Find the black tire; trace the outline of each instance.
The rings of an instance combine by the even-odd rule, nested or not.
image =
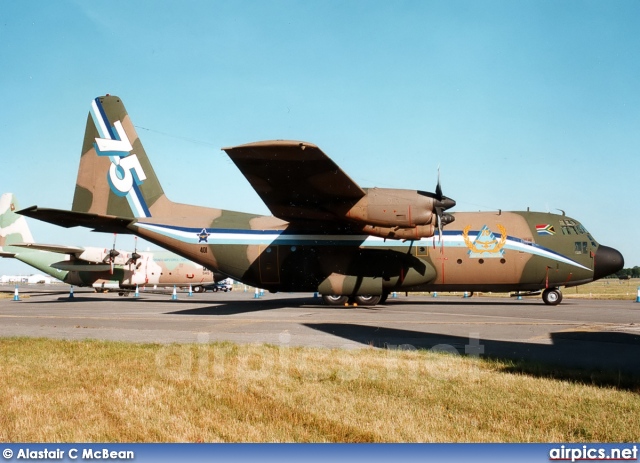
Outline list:
[[[204,290],[203,286],[197,285],[199,286],[195,286],[192,288],[194,293],[200,293],[204,291]]]
[[[554,306],[560,304],[563,298],[562,293],[558,288],[549,288],[544,290],[542,294],[542,298],[545,304]]]
[[[323,300],[326,305],[337,306],[343,306],[348,302],[348,298],[347,296],[337,295],[322,295]]]
[[[379,303],[381,299],[381,295],[360,295],[354,297],[354,302],[358,304],[358,305],[367,306],[374,306]]]

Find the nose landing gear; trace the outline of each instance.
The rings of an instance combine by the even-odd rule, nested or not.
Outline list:
[[[546,288],[542,294],[542,298],[545,304],[554,306],[559,304],[562,300],[562,293],[559,288]]]

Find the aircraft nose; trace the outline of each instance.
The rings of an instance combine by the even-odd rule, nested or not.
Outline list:
[[[621,253],[615,249],[610,247],[600,245],[596,252],[594,260],[594,280],[598,279],[617,272],[624,267],[624,259]]]

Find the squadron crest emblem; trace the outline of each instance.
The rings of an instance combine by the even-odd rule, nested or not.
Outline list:
[[[496,225],[502,235],[499,240],[485,224],[478,233],[476,237],[473,241],[468,236],[471,226],[469,225],[463,229],[463,235],[464,241],[469,250],[469,256],[476,258],[499,258],[504,256],[504,252],[503,247],[506,245],[507,235],[505,227],[501,225]]]

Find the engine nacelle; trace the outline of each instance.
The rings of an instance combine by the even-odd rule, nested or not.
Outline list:
[[[78,256],[78,259],[94,263],[100,263],[109,262],[109,255],[110,249],[93,247],[86,247],[84,251]],[[125,265],[128,261],[130,257],[130,253],[123,251],[118,251],[119,254],[114,258],[114,265]]]
[[[383,238],[388,239],[415,240],[431,237],[434,235],[436,227],[432,224],[427,225],[418,225],[411,228],[404,227],[384,227],[369,225],[365,225],[362,230],[366,234]]]
[[[415,190],[371,188],[346,214],[347,218],[355,222],[384,227],[393,227],[412,228],[419,226],[431,224],[434,220],[434,212],[436,200]]]

